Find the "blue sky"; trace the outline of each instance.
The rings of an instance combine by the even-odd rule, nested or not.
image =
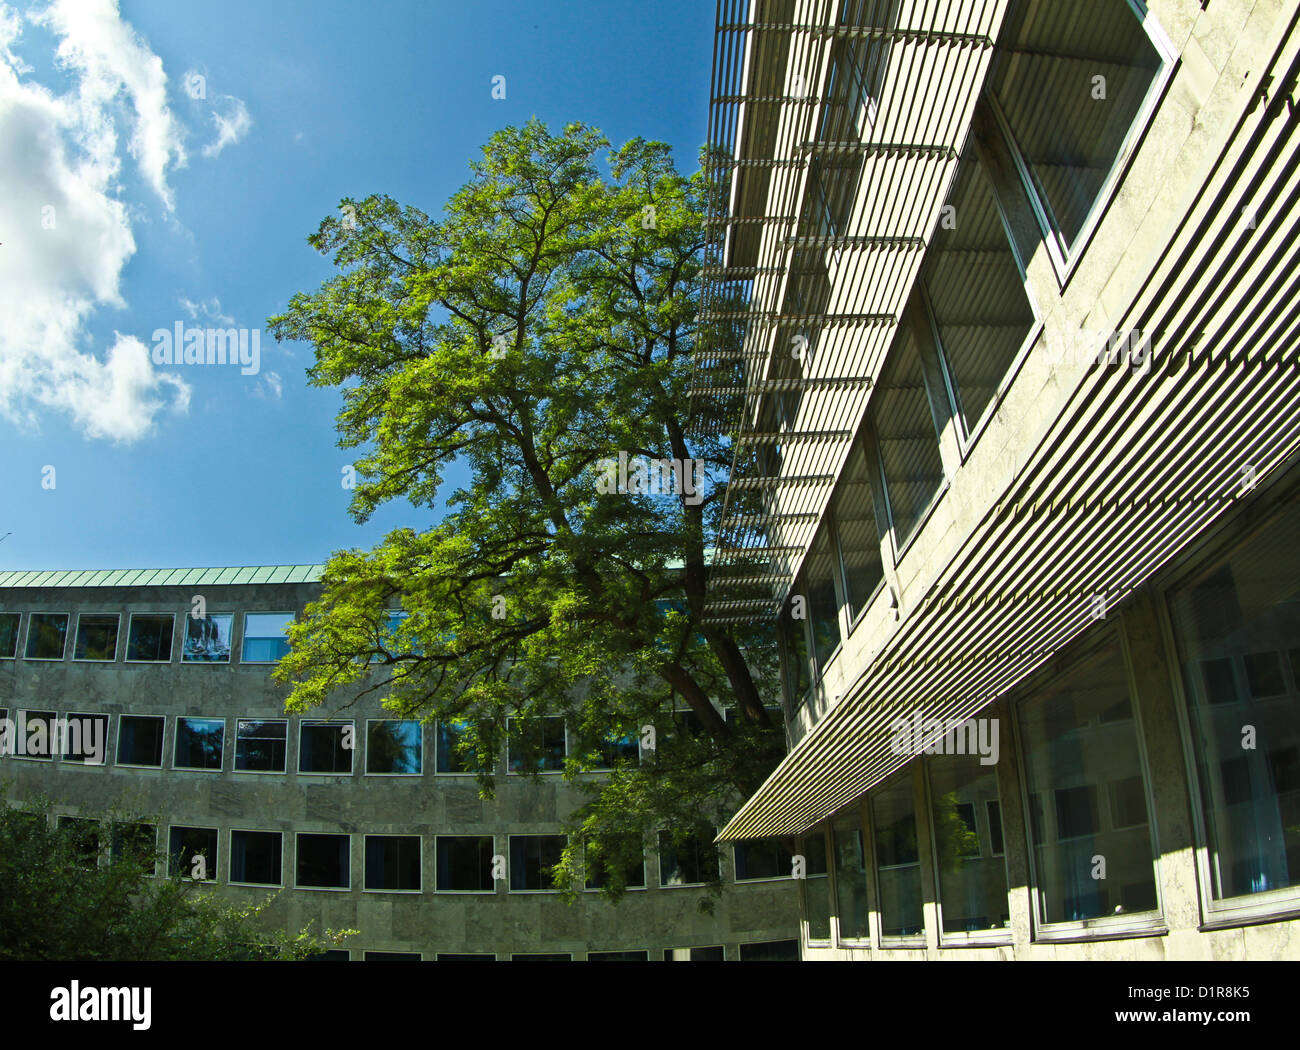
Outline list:
[[[337,392],[306,386],[311,347],[262,337],[256,375],[231,366],[155,365],[153,332],[187,326],[257,330],[297,291],[312,291],[332,271],[304,240],[343,198],[382,192],[434,214],[468,175],[467,163],[496,129],[537,116],[555,126],[575,119],[599,126],[615,144],[637,135],[672,143],[681,169],[693,171],[706,126],[714,6],[706,0],[574,0],[544,4],[505,0],[347,3],[252,0],[215,4],[81,0],[9,5],[0,0],[0,449],[0,569],[154,567],[315,562],[339,548],[371,545],[393,526],[427,527],[429,517],[404,504],[383,508],[363,527],[348,518],[341,471],[352,457],[336,446]],[[505,76],[506,99],[490,97],[496,75]]]

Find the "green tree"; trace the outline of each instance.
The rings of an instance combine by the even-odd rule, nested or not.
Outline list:
[[[583,843],[606,870],[604,893],[618,897],[628,863],[659,827],[679,833],[720,822],[764,778],[784,749],[784,735],[763,704],[775,691],[775,657],[769,634],[757,624],[727,628],[704,622],[705,589],[730,456],[724,429],[688,392],[692,354],[700,340],[699,281],[709,179],[678,174],[666,145],[635,139],[613,151],[599,132],[576,123],[555,134],[537,120],[495,133],[438,220],[384,196],[345,200],[309,240],[338,270],[312,294],[297,294],[269,324],[276,337],[313,344],[312,385],[341,387],[340,447],[358,450],[351,513],[359,523],[387,501],[404,499],[431,517],[427,528],[394,530],[374,550],[337,552],[326,567],[322,596],[290,632],[292,650],[275,673],[293,687],[287,705],[298,712],[324,704],[341,691],[379,694],[396,713],[466,723],[456,745],[473,768],[491,767],[506,738],[508,719],[564,714],[579,745],[566,760],[569,777],[604,765],[601,756],[619,738],[654,746],[640,762],[628,752],[600,786],[581,779],[590,798],[570,822],[574,836],[556,875],[561,885],[581,888]],[[607,492],[608,466],[620,456],[695,464],[668,496],[638,491],[635,465],[626,492]],[[442,479],[456,461],[468,467],[470,482],[452,494],[445,518],[432,520]],[[733,708],[738,716],[725,722],[710,701]],[[483,773],[480,790],[491,796],[492,774]]]
[[[269,902],[239,906],[222,899],[200,884],[180,875],[152,878],[156,864],[165,862],[152,847],[140,848],[129,817],[121,816],[60,826],[50,823],[50,801],[40,799],[12,806],[0,790],[0,960],[57,961],[298,960],[325,951],[356,931],[329,931],[319,936],[306,929],[295,935],[271,927],[262,918]],[[118,834],[117,849],[100,849]]]

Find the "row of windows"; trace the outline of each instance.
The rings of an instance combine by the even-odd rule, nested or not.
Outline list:
[[[505,880],[511,893],[556,892],[549,870],[559,863],[567,840],[564,835],[507,835],[508,853],[497,854],[493,835],[433,836],[435,893],[495,893],[497,880]],[[284,831],[230,829],[222,851],[219,828],[172,825],[167,830],[166,874],[196,881],[238,885],[284,887],[283,861]],[[422,893],[424,836],[364,834],[361,889],[370,892]],[[351,834],[293,832],[292,887],[298,889],[347,891],[354,888]],[[84,863],[97,866],[106,846],[114,859],[131,852],[147,865],[157,852],[157,827],[149,823],[114,822],[106,831],[99,821],[86,817],[60,816],[59,827],[68,829]],[[666,831],[659,836],[659,888],[697,887],[719,877],[718,856],[708,833],[676,841]],[[763,851],[747,862],[745,846],[735,847],[737,882],[790,876],[790,867],[772,869]],[[645,858],[640,848],[633,850],[641,857],[620,873],[625,889],[647,889]],[[584,889],[597,891],[609,883],[607,865],[592,857]]]
[[[121,613],[77,613],[74,631],[70,631],[72,613],[34,612],[27,614],[26,640],[21,650],[23,659],[37,661],[63,661],[67,655],[69,636],[73,639],[70,656],[76,662],[115,663],[121,650]],[[200,616],[185,614],[179,659],[186,664],[229,664],[233,659],[234,613]],[[124,658],[128,663],[170,663],[173,659],[177,616],[171,613],[130,613],[125,637]],[[276,662],[288,653],[287,627],[296,619],[294,612],[243,613],[243,633],[240,663],[267,664]],[[18,658],[22,613],[0,611],[0,659]]]
[[[111,716],[104,714],[18,709],[11,725],[0,724],[0,755],[51,762],[55,756],[78,765],[105,764]],[[507,719],[507,768],[509,773],[562,772],[570,752],[564,716],[542,716],[537,718]],[[424,771],[424,733],[418,720],[375,719],[366,721],[364,770],[367,775],[420,776]],[[297,770],[301,774],[351,775],[360,743],[354,721],[300,721]],[[284,774],[288,769],[289,719],[235,719],[233,772]],[[226,767],[227,718],[175,716],[171,750],[173,770],[220,772]],[[166,752],[166,717],[161,715],[119,714],[115,761],[119,766],[162,768]],[[468,727],[465,723],[438,721],[436,731],[436,773],[441,774],[474,774],[479,771],[458,746]],[[586,757],[589,770],[605,770],[640,759],[640,740],[632,736],[608,740]],[[698,720],[691,712],[679,712],[688,732]],[[106,749],[97,762],[93,749],[99,744]],[[0,707],[0,720],[8,717],[8,710]]]
[[[939,936],[946,944],[1007,939],[1008,906],[1002,807],[1013,805],[1025,816],[1032,913],[1039,936],[1157,932],[1163,923],[1148,766],[1129,692],[1129,669],[1117,634],[1111,628],[1095,648],[1061,673],[1030,680],[1010,706],[1016,722],[1014,767],[1022,771],[1022,798],[1001,798],[994,765],[983,765],[978,755],[939,754],[924,760],[920,794],[909,766],[868,795],[865,820],[856,805],[803,843],[810,875],[803,888],[811,940],[828,940],[835,915],[840,939],[852,943],[871,939],[883,947],[924,943],[921,855],[927,850],[936,876]],[[1281,917],[1300,911],[1300,554],[1293,540],[1300,501],[1294,500],[1248,536],[1165,592],[1168,634],[1182,671],[1171,686],[1182,698],[1178,727],[1196,763],[1190,786],[1199,837],[1197,860],[1208,922],[1221,924]],[[868,910],[868,890],[874,889],[875,908]]]
[[[418,952],[373,951],[365,950],[359,953],[361,961],[398,962],[436,961],[441,962],[476,962],[499,961],[495,953],[436,953],[426,957]],[[799,959],[798,942],[792,940],[741,943],[738,947],[740,961],[795,961]],[[697,961],[720,962],[725,960],[725,949],[721,944],[664,950],[663,961]],[[615,961],[650,962],[651,950],[617,950],[613,951],[587,951],[583,957],[585,961]],[[510,961],[529,961],[548,962],[573,961],[573,953],[512,953],[505,957]],[[320,961],[350,961],[354,954],[347,949],[332,949],[314,958]]]
[[[1061,279],[1077,259],[1172,65],[1171,50],[1156,25],[1127,0],[1102,0],[1049,13],[1027,0],[1014,0],[1007,13],[995,58],[944,208],[827,514],[809,550],[782,619],[788,643],[787,691],[797,705],[885,583],[885,565],[898,563],[948,484],[940,436],[952,429],[959,455],[966,456],[1041,330],[1038,310],[1029,293],[1024,270],[1035,251],[1045,245]],[[837,39],[823,123],[837,141],[865,136],[862,95],[877,92],[889,44],[850,45]],[[802,212],[807,234],[836,239],[852,228],[864,158],[844,152],[814,163]],[[833,246],[805,253],[792,266],[785,313],[819,313],[830,299]],[[801,398],[797,392],[772,399],[762,429],[793,427]],[[771,445],[765,473],[778,474],[782,449]],[[799,362],[780,361],[788,372],[813,359],[812,342]],[[1037,222],[1042,237],[1029,240],[1014,233]],[[845,25],[862,15],[844,8]],[[890,16],[873,8],[872,20]]]

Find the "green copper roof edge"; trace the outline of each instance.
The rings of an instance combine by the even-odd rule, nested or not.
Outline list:
[[[90,569],[39,570],[0,570],[0,589],[55,587],[155,586],[180,586],[185,579],[195,573],[200,574],[197,579],[191,578],[188,586],[203,581],[214,586],[216,580],[225,577],[225,585],[240,585],[232,582],[245,574],[250,574],[240,583],[305,583],[318,581],[325,567],[323,563],[292,565],[248,566],[102,570]]]

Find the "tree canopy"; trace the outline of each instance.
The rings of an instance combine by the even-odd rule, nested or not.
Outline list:
[[[688,390],[692,355],[700,338],[700,271],[710,181],[678,173],[667,145],[635,139],[613,150],[597,130],[575,123],[556,134],[536,120],[495,133],[439,219],[382,195],[345,200],[308,240],[337,270],[314,293],[298,293],[269,324],[276,337],[313,345],[312,385],[341,388],[340,447],[357,450],[350,512],[359,523],[386,502],[403,499],[430,518],[426,528],[394,530],[375,549],[337,552],[325,570],[322,595],[290,631],[291,650],[275,674],[292,687],[287,706],[301,711],[376,691],[393,711],[457,727],[457,747],[491,795],[492,770],[510,731],[525,735],[542,715],[565,715],[572,742],[564,771],[589,791],[558,877],[581,888],[583,848],[604,867],[605,893],[615,898],[645,836],[661,828],[680,840],[720,823],[761,781],[784,750],[784,733],[765,705],[776,704],[775,656],[768,634],[758,625],[729,628],[704,622],[705,589],[731,453],[721,427],[697,424]],[[454,463],[470,475],[437,521],[439,487]],[[667,494],[646,479],[658,463]],[[610,741],[628,743],[611,759]]]

